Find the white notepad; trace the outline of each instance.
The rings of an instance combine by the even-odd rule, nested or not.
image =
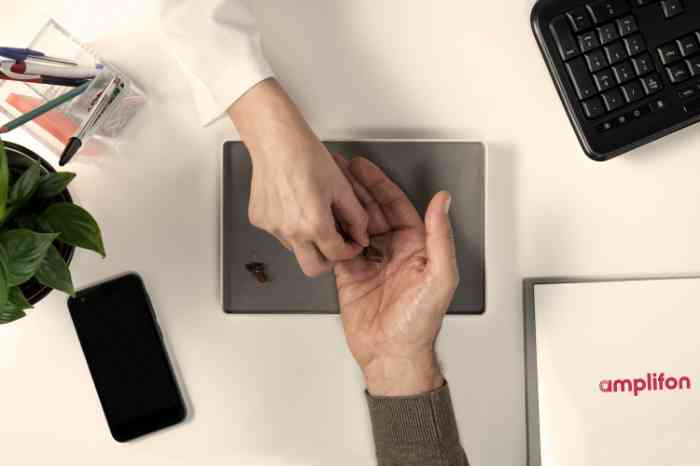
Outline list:
[[[547,466],[685,466],[700,464],[700,278],[630,281],[526,284],[526,314],[529,464]]]

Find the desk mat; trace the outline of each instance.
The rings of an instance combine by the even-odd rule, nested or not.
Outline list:
[[[433,194],[446,189],[453,195],[451,214],[453,222],[461,280],[448,314],[482,314],[485,307],[485,275],[484,252],[485,222],[485,149],[483,144],[470,142],[380,140],[351,142],[325,142],[330,152],[343,154],[347,158],[361,155],[374,162],[405,191],[423,217]],[[229,142],[224,145],[223,210],[223,304],[224,312],[242,314],[335,314],[339,312],[334,276],[331,272],[317,279],[307,278],[301,271],[293,254],[280,245],[275,238],[249,224],[248,215],[252,169],[248,151],[241,142]],[[265,263],[270,282],[261,285],[244,266],[252,261]]]

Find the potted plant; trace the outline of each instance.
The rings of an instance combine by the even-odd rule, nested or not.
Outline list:
[[[86,211],[73,203],[67,187],[76,174],[64,172],[58,173],[45,161],[29,150],[16,144],[0,141],[0,324],[11,322],[25,316],[25,311],[45,297],[53,288],[71,295],[75,293],[69,267],[76,247],[92,250],[105,257],[105,252],[100,229],[93,217]]]

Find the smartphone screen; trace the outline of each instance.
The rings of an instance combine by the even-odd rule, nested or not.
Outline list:
[[[112,435],[116,441],[123,442],[177,423],[184,419],[186,412],[185,406],[172,369],[150,301],[142,281],[138,275],[131,274],[79,291],[76,296],[69,299],[68,304],[73,322]]]

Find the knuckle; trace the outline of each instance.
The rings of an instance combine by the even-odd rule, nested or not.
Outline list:
[[[281,236],[287,238],[295,240],[299,240],[304,238],[303,231],[298,221],[285,221],[280,224],[278,228]]]
[[[296,234],[296,230],[292,227],[289,225],[281,225],[277,227],[276,226],[277,235],[278,235],[283,238],[288,239],[295,239],[297,235]]]
[[[460,281],[460,277],[458,271],[457,273],[453,273],[449,275],[445,282],[446,287],[451,291],[454,291],[459,285]]]
[[[308,236],[312,237],[319,240],[325,240],[330,238],[330,231],[322,220],[318,217],[313,217],[306,223],[305,230]]]
[[[344,244],[343,244],[341,248],[334,254],[336,256],[332,260],[337,261],[335,262],[345,261],[353,259],[359,255],[361,251],[358,249],[356,250]]]
[[[327,269],[324,265],[315,263],[305,263],[301,264],[303,273],[308,277],[313,278],[317,277],[323,274]]]
[[[336,262],[341,261],[346,259],[345,254],[342,254],[342,251],[334,250],[335,249],[330,249],[325,251],[324,250],[324,254],[327,259],[332,262]]]
[[[359,226],[365,229],[369,223],[369,215],[366,210],[363,209],[361,213],[360,215],[359,213],[358,220]]]
[[[251,207],[248,212],[248,217],[251,224],[255,226],[259,226],[260,224],[260,217],[258,213],[253,209]]]
[[[282,230],[279,226],[274,226],[269,229],[268,232],[272,235],[281,240],[285,238],[284,232]]]

